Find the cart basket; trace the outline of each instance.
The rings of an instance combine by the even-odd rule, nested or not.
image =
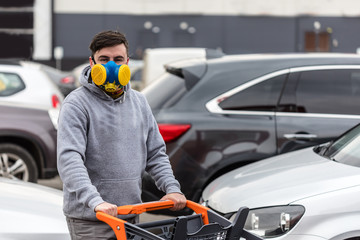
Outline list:
[[[246,206],[239,209],[233,223],[227,219],[216,213],[210,209],[194,202],[187,200],[186,206],[194,211],[193,215],[182,216],[171,219],[135,224],[132,224],[124,220],[112,216],[102,212],[97,212],[96,215],[98,219],[108,224],[113,230],[118,240],[176,240],[237,240],[241,238],[248,240],[261,240],[262,238],[252,234],[244,229],[244,226],[249,210]],[[172,208],[175,204],[171,201],[158,201],[132,205],[119,206],[117,209],[119,215],[135,214],[139,214],[150,211]]]

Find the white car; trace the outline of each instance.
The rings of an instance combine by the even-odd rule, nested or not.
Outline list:
[[[265,238],[280,240],[322,240],[326,239],[337,240],[360,240],[360,125],[357,125],[333,142],[315,147],[304,149],[260,161],[237,169],[223,175],[209,184],[203,192],[202,197],[203,204],[231,219],[232,215],[242,206],[247,206],[250,210],[245,226],[247,230]]]
[[[5,240],[50,240],[69,240],[70,238],[65,217],[62,210],[62,191],[32,183],[16,180],[12,180],[0,177],[0,239]]]
[[[25,64],[24,62],[8,61],[4,60],[0,62],[0,101],[6,102],[10,102],[32,104],[45,107],[49,109],[54,108],[59,108],[62,102],[64,97],[57,86],[48,76],[45,72],[41,70],[38,66],[30,64]]]
[[[19,62],[24,66],[29,65],[42,71],[46,73],[49,78],[57,85],[61,93],[65,96],[69,95],[68,94],[79,86],[74,75],[70,72],[66,71],[62,71],[60,70],[47,65],[36,62],[30,61],[23,61]]]

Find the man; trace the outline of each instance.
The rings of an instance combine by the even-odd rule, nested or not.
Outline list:
[[[90,45],[92,54],[89,59],[90,65],[83,70],[80,82],[82,86],[69,94],[63,102],[59,118],[58,139],[58,171],[63,182],[64,200],[64,213],[66,217],[72,239],[115,239],[115,235],[111,228],[96,219],[96,212],[101,211],[117,217],[117,206],[141,203],[141,179],[145,170],[153,176],[159,189],[167,194],[161,200],[172,200],[174,204],[173,210],[179,210],[185,207],[186,200],[180,189],[179,183],[175,179],[167,156],[165,152],[165,145],[145,97],[140,93],[131,89],[127,82],[116,78],[121,78],[120,74],[113,74],[117,80],[108,79],[114,69],[124,69],[129,62],[128,51],[128,42],[123,34],[115,31],[104,31],[95,35]],[[128,221],[132,222],[136,221],[134,216],[122,216]],[[108,75],[103,74],[107,68]]]

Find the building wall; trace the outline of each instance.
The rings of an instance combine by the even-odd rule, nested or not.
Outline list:
[[[304,34],[308,31],[315,31],[314,22],[319,22],[321,26],[319,31],[328,32],[330,36],[330,52],[355,52],[360,45],[360,32],[355,30],[360,26],[360,17],[320,17],[306,16],[288,17],[266,16],[221,16],[199,15],[119,15],[109,14],[105,15],[93,14],[55,14],[55,45],[64,47],[64,55],[66,59],[70,58],[75,60],[86,59],[90,54],[88,46],[94,34],[100,31],[110,29],[122,31],[126,34],[130,44],[130,53],[133,58],[140,58],[144,48],[167,47],[196,47],[219,48],[228,54],[249,53],[300,52],[305,52]]]
[[[2,0],[0,3],[0,58],[27,57],[31,57],[33,50],[33,41],[34,27],[33,20],[34,16],[33,11],[34,0],[22,0],[16,1],[6,0]]]
[[[110,29],[121,31],[125,33],[130,43],[130,52],[133,56],[138,57],[139,53],[146,48],[153,47],[197,47],[220,48],[227,53],[274,52],[281,52],[294,51],[295,34],[294,30],[295,18],[267,17],[247,17],[190,15],[192,16],[176,15],[146,16],[120,15],[88,15],[84,14],[78,15],[56,14],[55,35],[56,45],[64,46],[66,57],[80,57],[89,55],[88,46],[94,34],[100,31]],[[149,25],[150,28],[143,27]]]
[[[153,0],[134,0],[130,1],[108,0],[55,0],[55,13],[92,14],[113,14],[136,15],[162,15],[175,14],[212,15],[255,16],[296,16],[303,15],[352,17],[360,15],[360,4],[358,0],[317,0],[313,1],[307,0],[303,1],[295,0],[223,0]]]
[[[131,57],[140,58],[145,48],[154,47],[196,47],[221,48],[226,54],[249,53],[302,52],[306,50],[305,45],[305,32],[326,32],[329,36],[329,52],[356,52],[360,42],[360,34],[355,30],[359,27],[360,15],[360,0],[318,0],[314,1],[272,0],[265,1],[261,0],[179,0],[175,1],[161,0],[135,0],[126,2],[115,0],[54,0],[53,17],[53,47],[61,46],[64,50],[63,68],[70,68],[81,62],[86,61],[90,53],[88,47],[92,37],[99,31],[110,29],[124,32],[129,40]],[[319,29],[315,29],[315,22],[321,23]]]

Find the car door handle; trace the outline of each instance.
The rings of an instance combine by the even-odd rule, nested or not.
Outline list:
[[[313,134],[284,134],[284,136],[286,139],[293,140],[311,140],[317,138],[317,135]]]

